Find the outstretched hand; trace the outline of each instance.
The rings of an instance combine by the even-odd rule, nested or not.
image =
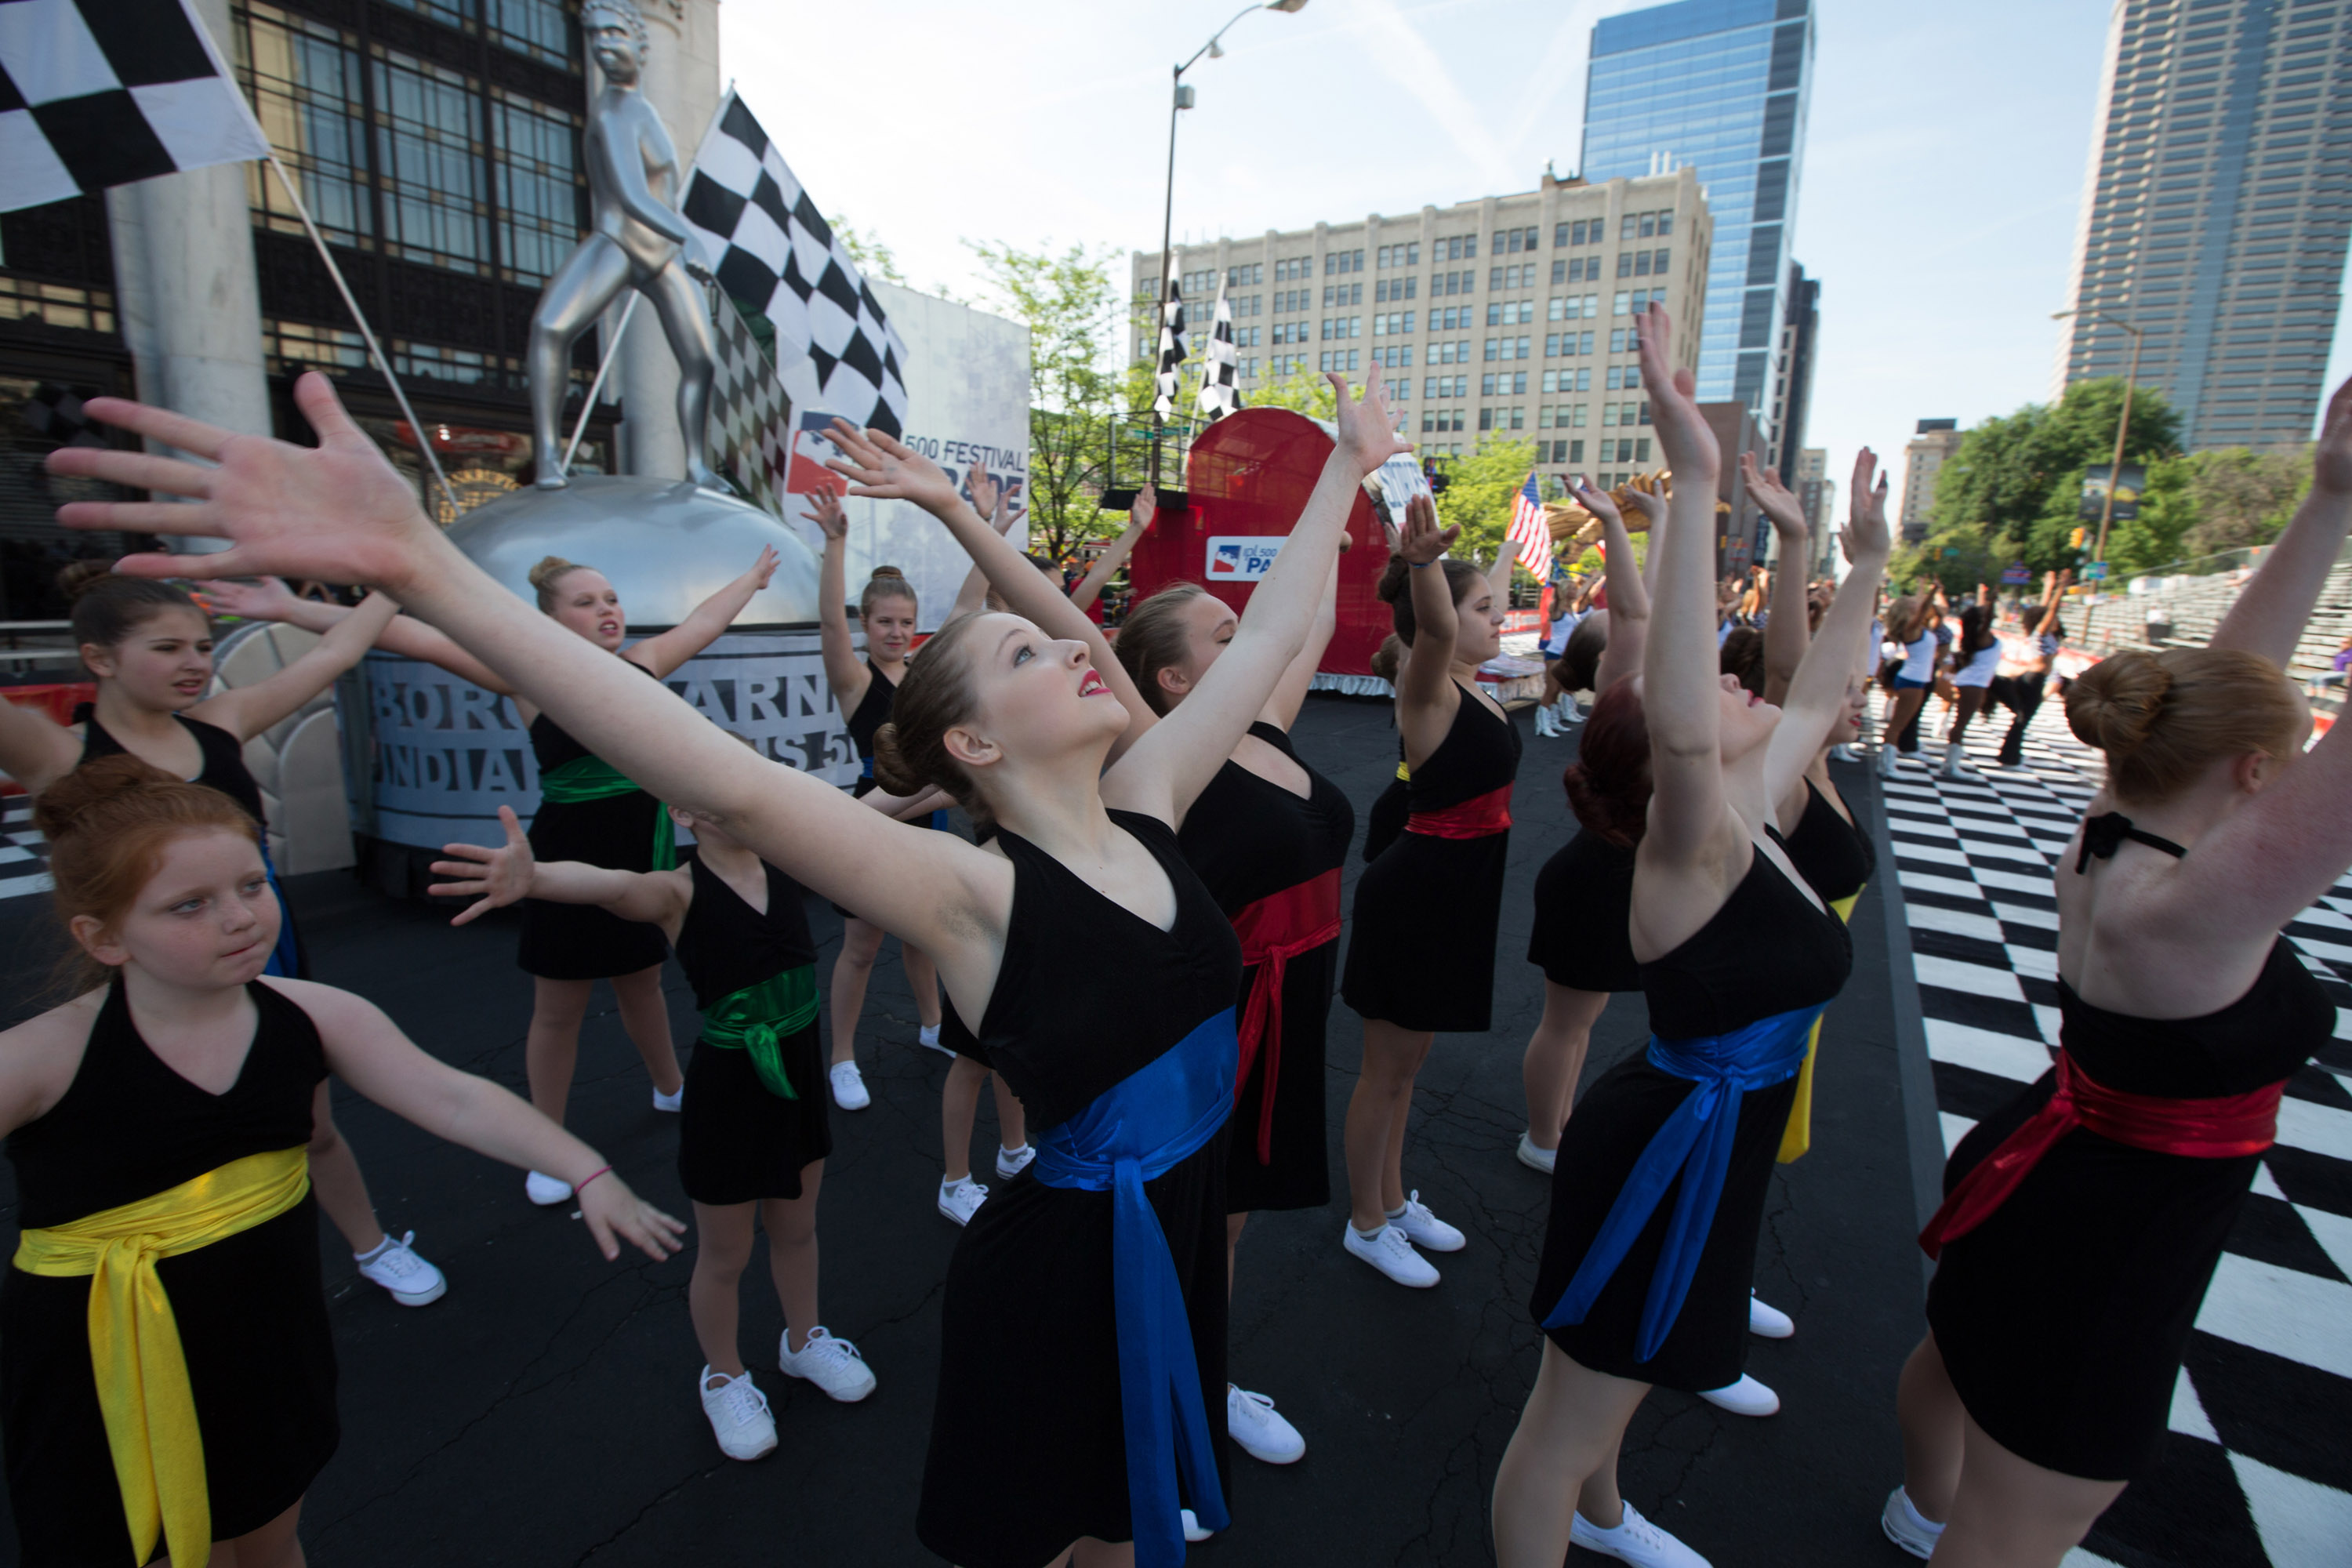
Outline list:
[[[1655,529],[1666,520],[1669,504],[1667,496],[1655,491],[1627,485],[1621,493],[1641,515],[1640,519],[1626,518],[1628,532],[1638,532]]]
[[[1156,516],[1156,490],[1149,484],[1139,487],[1135,499],[1130,506],[1129,532],[1139,534],[1150,528]]]
[[[190,498],[189,502],[76,501],[59,508],[58,521],[68,528],[192,535],[229,540],[232,547],[205,558],[205,567],[222,577],[277,575],[373,586],[399,595],[440,535],[420,509],[415,491],[343,409],[326,376],[312,371],[297,380],[294,400],[320,438],[316,448],[234,432],[175,413],[124,399],[94,398],[85,407],[93,419],[168,444],[215,465],[112,448],[64,447],[47,455],[48,471]],[[140,576],[171,576],[185,571],[185,560],[150,552],[124,558],[116,570]]]
[[[283,621],[299,600],[280,578],[268,576],[247,582],[221,579],[199,580],[194,585],[197,596],[211,614],[257,621]]]
[[[1336,397],[1335,420],[1338,429],[1337,449],[1349,457],[1359,479],[1376,471],[1390,457],[1411,451],[1411,444],[1398,436],[1385,396],[1385,384],[1376,374],[1367,384],[1361,399],[1350,399],[1348,378],[1337,374],[1327,374]]]
[[[1669,357],[1674,322],[1661,303],[1653,302],[1636,321],[1637,341],[1644,386],[1650,391],[1654,423],[1666,464],[1679,478],[1685,478],[1703,490],[1712,490],[1720,468],[1720,449],[1713,431],[1698,413],[1695,398],[1695,379],[1689,370],[1672,366]]]
[[[1417,495],[1409,501],[1394,551],[1416,567],[1423,567],[1440,559],[1461,534],[1459,524],[1439,528],[1432,498]]]
[[[860,429],[836,418],[826,435],[843,455],[828,460],[826,466],[851,480],[849,494],[862,498],[910,500],[937,516],[944,516],[963,503],[953,480],[940,466],[883,432]]]
[[[1786,537],[1800,537],[1808,533],[1808,524],[1797,497],[1782,483],[1777,472],[1761,465],[1753,451],[1743,451],[1739,457],[1740,469],[1748,494],[1772,523],[1777,532]]]
[[[453,927],[467,924],[490,910],[509,906],[528,896],[535,873],[535,857],[512,807],[499,806],[499,817],[506,837],[506,845],[495,848],[457,842],[445,845],[445,853],[457,858],[431,863],[430,869],[436,875],[457,879],[434,884],[428,890],[433,896],[474,898],[478,900],[452,919]]]
[[[1886,475],[1878,471],[1875,453],[1865,447],[1857,454],[1850,489],[1851,505],[1849,524],[1841,535],[1841,546],[1850,565],[1871,554],[1883,557],[1891,550],[1890,536],[1885,512],[1888,486]]]
[[[1571,482],[1570,494],[1575,500],[1605,525],[1612,523],[1623,528],[1624,521],[1612,495],[1592,485],[1587,477],[1579,474]]]
[[[814,491],[809,498],[813,510],[803,513],[803,520],[814,522],[828,542],[845,541],[847,520],[838,493],[830,487]]]
[[[773,545],[764,545],[752,566],[746,571],[739,580],[749,582],[754,592],[765,589],[781,562],[781,554]]]
[[[636,1195],[615,1173],[608,1171],[577,1192],[582,1215],[598,1249],[608,1262],[619,1259],[619,1240],[625,1240],[656,1261],[663,1261],[680,1250],[686,1225]]]
[[[1003,491],[982,462],[975,459],[968,469],[966,481],[973,510],[984,519],[994,520]]]

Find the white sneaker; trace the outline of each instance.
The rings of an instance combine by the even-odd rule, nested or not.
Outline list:
[[[1418,1191],[1414,1190],[1402,1208],[1387,1216],[1391,1226],[1400,1230],[1416,1246],[1434,1252],[1452,1252],[1464,1249],[1467,1237],[1456,1228],[1436,1218],[1431,1211],[1418,1201]]]
[[[1360,1235],[1350,1221],[1343,1221],[1343,1246],[1349,1253],[1371,1265],[1396,1283],[1419,1289],[1433,1287],[1440,1280],[1438,1269],[1416,1251],[1405,1234],[1391,1222],[1369,1237]]]
[[[1931,1557],[1946,1525],[1927,1520],[1916,1510],[1905,1488],[1898,1486],[1889,1495],[1881,1518],[1882,1528],[1890,1541],[1907,1552],[1923,1560]]]
[[[824,1326],[812,1328],[801,1352],[795,1353],[789,1349],[789,1330],[779,1340],[779,1366],[786,1375],[811,1381],[834,1401],[853,1404],[873,1393],[877,1381],[854,1343],[833,1336]]]
[[[1034,1161],[1036,1152],[1034,1146],[1025,1143],[1016,1151],[1000,1146],[994,1160],[996,1173],[1002,1179],[1010,1180],[1017,1175]]]
[[[846,1110],[863,1110],[871,1103],[870,1095],[863,1082],[862,1074],[854,1060],[833,1064],[828,1072],[835,1103],[841,1109]]]
[[[1572,1519],[1571,1542],[1575,1546],[1644,1568],[1711,1568],[1709,1561],[1644,1518],[1627,1501],[1623,1501],[1622,1525],[1609,1531],[1591,1524],[1580,1511]]]
[[[1520,1163],[1549,1176],[1555,1172],[1558,1149],[1546,1150],[1533,1144],[1530,1133],[1523,1131],[1517,1142],[1516,1156]]]
[[[1228,1437],[1260,1461],[1282,1466],[1298,1461],[1306,1452],[1303,1436],[1288,1420],[1277,1414],[1270,1397],[1239,1388],[1229,1383],[1227,1403]]]
[[[568,1201],[573,1194],[573,1188],[568,1184],[536,1171],[530,1171],[526,1180],[526,1195],[532,1204],[541,1206],[551,1206]]]
[[[776,1429],[766,1396],[757,1389],[749,1371],[712,1386],[713,1373],[707,1364],[698,1381],[702,1405],[721,1450],[730,1458],[748,1461],[762,1458],[777,1447]]]
[[[667,1094],[657,1089],[652,1090],[652,1107],[657,1111],[676,1113],[681,1110],[683,1097],[683,1082],[678,1089]]]
[[[919,1026],[918,1041],[919,1045],[952,1058],[958,1054],[941,1043],[940,1036],[941,1025]]]
[[[941,1182],[937,1201],[938,1211],[960,1226],[966,1226],[987,1197],[990,1188],[968,1177],[954,1183]]]
[[[388,1290],[397,1303],[411,1307],[424,1306],[440,1299],[446,1291],[446,1279],[439,1269],[415,1253],[411,1247],[415,1234],[413,1230],[396,1239],[387,1236],[375,1252],[363,1259],[355,1255],[361,1275]]]
[[[1200,1526],[1193,1510],[1180,1509],[1181,1522],[1185,1541],[1189,1543],[1200,1543],[1210,1540],[1214,1533]]]
[[[1789,1315],[1763,1302],[1751,1291],[1748,1317],[1748,1331],[1757,1336],[1770,1339],[1785,1339],[1793,1336],[1794,1323]]]
[[[1734,1414],[1756,1417],[1769,1416],[1777,1413],[1781,1405],[1775,1392],[1750,1375],[1743,1374],[1737,1383],[1717,1389],[1701,1391],[1699,1396],[1709,1403]]]

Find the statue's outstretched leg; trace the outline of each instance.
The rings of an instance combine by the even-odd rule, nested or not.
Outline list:
[[[536,485],[546,489],[565,485],[562,465],[566,436],[560,419],[570,384],[568,363],[572,341],[628,286],[630,265],[623,250],[607,237],[592,234],[572,252],[542,290],[530,325],[526,363],[531,403]]]
[[[677,405],[689,482],[705,488],[725,489],[723,482],[708,464],[709,437],[708,424],[715,370],[715,349],[703,286],[690,278],[680,261],[673,260],[651,279],[638,285],[656,305],[680,372]]]

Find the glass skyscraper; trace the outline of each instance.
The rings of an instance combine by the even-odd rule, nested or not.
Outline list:
[[[1580,174],[1593,183],[1695,165],[1716,225],[1696,379],[1701,400],[1743,402],[1767,423],[1790,277],[1790,245],[1800,179],[1813,49],[1811,0],[1683,0],[1602,19],[1592,29]]]

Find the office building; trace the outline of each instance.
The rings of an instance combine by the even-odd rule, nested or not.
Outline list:
[[[1906,444],[1904,490],[1898,522],[1900,539],[1908,544],[1923,541],[1933,521],[1935,486],[1937,472],[1958,449],[1963,437],[1954,418],[1927,418],[1918,420],[1914,438]]]
[[[1699,324],[1713,230],[1695,173],[1591,184],[1545,175],[1538,190],[1452,205],[1178,248],[1175,262],[1198,352],[1221,282],[1233,307],[1243,402],[1265,384],[1328,371],[1384,377],[1402,429],[1425,456],[1462,456],[1492,434],[1534,441],[1548,482],[1584,472],[1612,485],[1658,462],[1633,338],[1632,317],[1655,299],[1683,323]],[[1139,305],[1134,357],[1153,363],[1158,341],[1150,322],[1162,267],[1158,251],[1132,255],[1130,293]],[[1696,337],[1678,331],[1679,364],[1695,363]],[[1188,376],[1179,409],[1189,416],[1195,380]]]
[[[1790,245],[1801,179],[1814,40],[1810,0],[1685,0],[1604,18],[1592,28],[1580,172],[1593,183],[1685,167],[1694,167],[1717,226],[1697,378],[1701,399],[1740,401],[1756,413],[1769,449],[1781,449],[1772,421],[1773,391],[1791,279]]]
[[[1828,452],[1822,448],[1804,448],[1799,453],[1792,485],[1808,523],[1811,539],[1811,563],[1808,574],[1815,578],[1835,574],[1835,565],[1841,552],[1837,542],[1836,483],[1827,476]]]
[[[2341,87],[2352,62],[2352,18],[2342,7],[2271,0],[2115,0],[2084,189],[2052,394],[2079,380],[2126,374],[2134,326],[2143,333],[2138,381],[2159,389],[2178,414],[2188,448],[2300,444],[2312,437],[2336,316],[2352,210],[2352,98]]]
[[[1789,269],[1788,309],[1781,331],[1773,379],[1771,401],[1767,422],[1774,436],[1768,461],[1790,484],[1804,445],[1817,350],[1820,283],[1807,277],[1800,264],[1791,263]]]

